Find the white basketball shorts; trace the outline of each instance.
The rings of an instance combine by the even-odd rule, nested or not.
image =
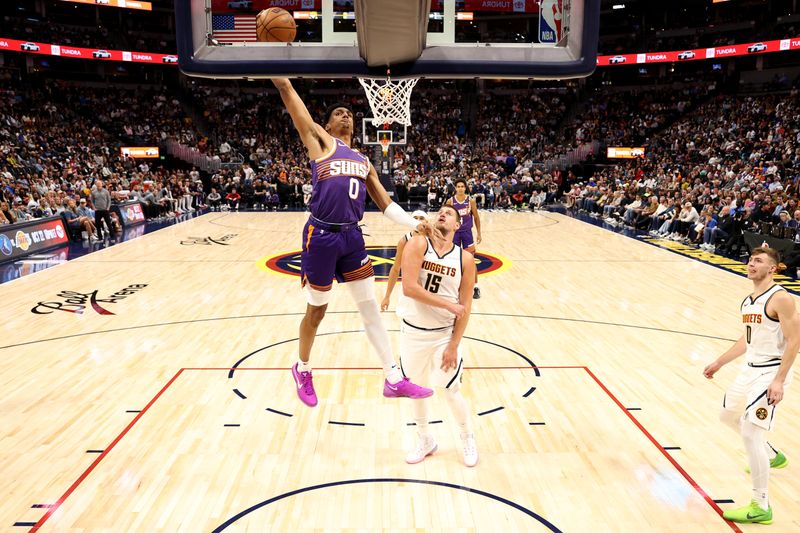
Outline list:
[[[740,413],[750,422],[767,430],[772,430],[774,423],[776,406],[769,404],[767,398],[767,389],[776,376],[780,361],[770,366],[750,366],[745,364],[737,377],[727,391],[723,399],[723,408]],[[791,382],[791,372],[784,385],[784,392]]]
[[[443,352],[450,341],[452,336],[452,327],[444,330],[427,331],[418,329],[401,321],[400,336],[400,363],[403,374],[416,384],[423,386],[430,386],[440,388],[449,388],[461,381],[463,370],[463,363],[460,346],[457,352],[456,366],[446,371],[441,369]]]

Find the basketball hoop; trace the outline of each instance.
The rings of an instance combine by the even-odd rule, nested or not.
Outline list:
[[[375,126],[397,122],[406,126],[411,125],[410,104],[411,93],[419,78],[392,80],[387,72],[387,78],[358,78],[366,93],[374,116],[372,121]]]
[[[388,156],[389,147],[390,143],[390,138],[386,137],[380,139],[379,142],[381,146],[383,155],[384,157]]]

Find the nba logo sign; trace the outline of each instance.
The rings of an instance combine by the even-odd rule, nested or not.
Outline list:
[[[539,43],[556,44],[561,40],[562,34],[562,28],[563,0],[541,0],[540,5],[539,28]]]

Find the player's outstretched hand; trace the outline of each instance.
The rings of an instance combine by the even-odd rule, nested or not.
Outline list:
[[[465,311],[465,306],[457,303],[451,303],[447,308],[447,310],[454,314],[458,320],[464,315]]]
[[[417,232],[428,237],[438,239],[444,239],[443,234],[439,230],[434,227],[426,220],[420,222],[416,229]]]
[[[476,241],[476,244],[481,244],[482,240],[482,237],[480,233],[478,233]]]
[[[390,298],[389,297],[385,297],[382,301],[380,305],[380,308],[382,312],[388,311],[387,310],[389,306],[390,300]]]
[[[709,379],[713,379],[714,374],[722,367],[717,361],[715,361],[705,367],[703,373],[704,376]]]

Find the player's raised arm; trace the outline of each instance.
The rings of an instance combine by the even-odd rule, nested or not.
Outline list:
[[[424,255],[427,248],[427,239],[419,234],[413,237],[406,245],[404,249],[401,268],[403,273],[402,282],[403,292],[405,296],[430,306],[443,308],[451,312],[458,318],[464,315],[464,306],[457,303],[452,303],[430,292],[421,286],[419,280],[419,275],[424,259]]]
[[[316,159],[325,155],[331,148],[333,141],[332,137],[319,125],[312,118],[306,106],[291,84],[289,78],[272,78],[273,82],[278,91],[306,148],[311,159]]]

